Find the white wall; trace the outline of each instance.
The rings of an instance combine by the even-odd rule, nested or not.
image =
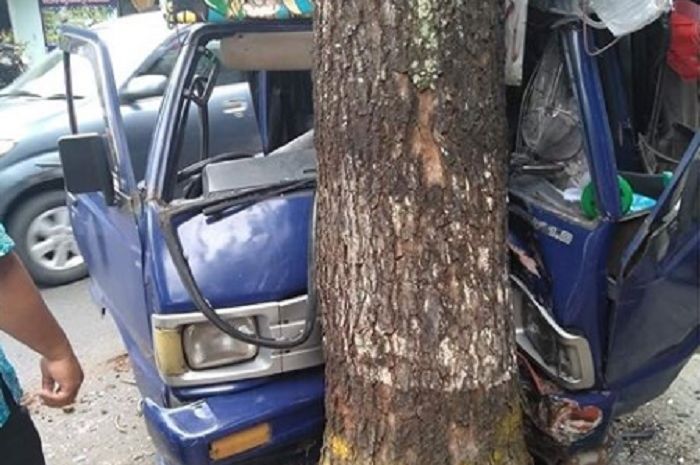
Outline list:
[[[39,4],[39,0],[7,0],[9,13],[15,38],[20,42],[26,44],[26,58],[29,62],[33,62],[46,53]]]

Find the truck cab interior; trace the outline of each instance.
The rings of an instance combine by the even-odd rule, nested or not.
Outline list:
[[[181,97],[182,110],[176,133],[177,167],[177,184],[174,188],[173,198],[196,199],[202,195],[202,172],[205,167],[227,161],[266,156],[313,128],[313,100],[310,68],[312,39],[311,31],[285,33],[241,34],[230,37],[212,39],[201,47],[202,53],[195,58],[198,62],[184,87],[185,91]],[[223,111],[238,120],[237,132],[243,120],[248,120],[243,134],[237,137],[227,136],[234,128],[211,127],[209,113]],[[238,81],[230,90],[230,96],[224,97],[224,108],[218,108],[212,94],[220,88],[222,79],[230,75],[239,76]]]
[[[610,166],[616,173],[619,185],[619,213],[614,216],[616,230],[609,260],[610,275],[615,277],[619,272],[621,258],[630,241],[653,210],[669,183],[696,131],[700,130],[700,102],[698,80],[683,78],[670,60],[673,17],[665,16],[646,28],[621,38],[614,37],[606,30],[584,26],[582,52],[590,56],[597,70],[607,134],[598,131],[598,138],[610,138],[612,158]],[[529,12],[522,87],[509,87],[508,99],[512,144],[511,171],[511,190],[516,197],[541,206],[588,230],[594,229],[605,214],[599,210],[600,191],[591,175],[591,162],[601,164],[592,154],[595,141],[586,140],[586,133],[595,131],[582,113],[582,89],[571,79],[575,73],[570,43],[564,38],[567,25],[560,15],[554,15],[532,8]]]

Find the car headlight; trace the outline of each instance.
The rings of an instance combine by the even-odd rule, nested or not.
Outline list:
[[[535,349],[546,366],[553,369],[556,373],[558,377],[574,381],[581,379],[581,367],[578,361],[574,350],[566,345],[561,343],[559,336],[551,327],[546,320],[540,313],[533,308],[532,304],[526,303],[527,310],[523,313],[523,330],[524,334]]]
[[[559,380],[561,384],[570,389],[586,389],[592,387],[595,382],[595,376],[592,355],[589,343],[584,337],[570,333],[560,327],[549,313],[529,291],[525,284],[513,276],[513,307],[515,312],[516,328],[516,337],[519,348],[523,351],[551,376]]]
[[[197,323],[185,327],[183,333],[183,346],[186,359],[188,364],[192,369],[197,370],[212,368],[238,363],[252,359],[257,355],[257,347],[237,340],[228,335],[209,323]],[[239,330],[252,335],[256,333],[255,319],[251,318],[240,318],[230,322]]]
[[[0,157],[8,152],[16,145],[16,141],[9,139],[0,139]]]

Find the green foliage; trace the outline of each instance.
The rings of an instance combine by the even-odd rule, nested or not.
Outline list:
[[[88,27],[116,16],[116,9],[111,6],[84,6],[86,7],[54,8],[46,8],[42,9],[42,15],[47,45],[54,45],[58,43],[59,36],[58,29],[61,24],[69,24],[84,27]]]
[[[16,79],[25,69],[25,64],[23,59],[24,45],[16,41],[16,40],[10,31],[0,31],[0,89],[6,86]]]

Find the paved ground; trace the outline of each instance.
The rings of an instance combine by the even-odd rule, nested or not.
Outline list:
[[[690,362],[669,390],[660,398],[642,407],[630,417],[620,420],[619,425],[621,430],[631,435],[644,437],[653,434],[652,438],[626,441],[624,450],[614,465],[700,465],[700,355],[696,355]]]
[[[31,409],[43,438],[48,465],[134,465],[154,463],[153,452],[139,410],[139,399],[121,343],[110,317],[103,317],[90,301],[87,282],[81,282],[68,286],[47,290],[43,293],[51,308],[68,333],[84,365],[87,378],[77,406],[66,411],[48,409],[30,398]],[[669,391],[661,398],[643,407],[632,416],[619,421],[620,430],[645,439],[633,439],[626,442],[614,465],[700,465],[700,355],[695,357]],[[0,340],[9,356],[15,363],[29,396],[39,384],[38,358],[0,333]]]
[[[133,381],[123,347],[114,324],[109,316],[103,317],[90,300],[87,280],[64,287],[45,290],[43,294],[53,312],[68,334],[83,364],[86,378],[79,400],[75,407],[66,411],[49,409],[41,405],[31,394],[40,384],[38,357],[0,333],[0,341],[17,368],[30,402],[30,407],[44,442],[44,449],[48,465],[133,465],[154,463],[153,452],[139,410],[139,395]]]

